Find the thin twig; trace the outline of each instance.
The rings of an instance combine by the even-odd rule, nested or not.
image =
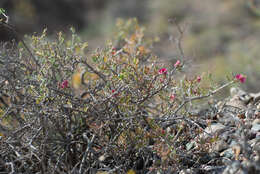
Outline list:
[[[210,91],[207,95],[201,96],[197,96],[193,97],[185,98],[184,99],[177,109],[169,116],[164,120],[169,120],[170,118],[174,118],[174,115],[175,117],[177,113],[188,103],[195,100],[203,99],[209,97],[213,95],[222,89],[234,83],[236,81],[232,81],[230,82],[229,82],[221,86],[213,91]],[[168,124],[164,127],[166,128],[172,125],[174,123],[172,122]],[[164,117],[167,115],[162,116]]]
[[[85,162],[90,149],[92,147],[94,139],[95,139],[96,135],[94,133],[91,139],[88,143],[88,147],[87,147],[85,152],[84,153],[80,166],[79,173],[81,174],[85,173],[83,171],[83,166]]]
[[[99,76],[103,81],[107,83],[107,81],[105,77],[106,76],[96,70],[90,65],[85,61],[80,62],[87,66],[90,70]],[[84,81],[85,80],[81,81],[84,82]]]
[[[13,33],[18,40],[18,41],[22,41],[21,42],[30,55],[34,62],[35,62],[36,66],[36,71],[38,66],[39,68],[40,66],[37,60],[30,50],[26,43],[24,41],[20,36],[13,26],[3,21],[0,21],[0,25],[2,25],[11,32]]]
[[[175,40],[177,42],[178,50],[179,50],[182,57],[184,60],[185,56],[184,49],[183,50],[182,42],[184,34],[185,29],[184,31],[178,23],[177,23],[176,19],[173,19],[169,20],[169,21],[174,23],[176,26],[179,33],[179,37]]]

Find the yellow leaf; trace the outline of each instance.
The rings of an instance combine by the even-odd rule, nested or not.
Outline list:
[[[35,51],[37,52],[35,54],[39,56],[44,56],[44,53],[39,51]]]
[[[118,138],[118,143],[117,141],[118,145],[122,145],[126,143],[127,139],[126,141],[126,135],[123,131],[123,134],[122,132]]]
[[[67,101],[67,107],[73,108],[72,107],[72,103],[69,101]]]
[[[105,55],[103,59],[104,63],[108,62],[107,61],[107,57]]]
[[[109,174],[109,172],[105,171],[98,171],[97,174]]]
[[[95,73],[91,73],[90,76],[90,80],[98,80],[99,78],[99,76]]]
[[[84,42],[81,47],[82,51],[84,51],[84,49],[88,47],[88,42]]]
[[[41,99],[41,98],[37,98],[36,101],[37,106],[39,103],[40,105]]]
[[[4,137],[4,133],[0,132],[0,137]]]
[[[136,174],[136,173],[133,169],[129,169],[131,170],[127,171],[127,174]]]
[[[2,114],[4,114],[5,113],[0,104],[0,117],[2,116]],[[1,103],[0,103],[1,104]]]

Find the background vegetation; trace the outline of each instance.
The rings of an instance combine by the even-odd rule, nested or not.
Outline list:
[[[258,50],[259,41],[257,37],[259,34],[259,4],[258,0],[240,0],[234,1],[214,0],[207,2],[200,0],[197,1],[189,0],[180,1],[176,0],[165,0],[161,2],[154,0],[134,0],[130,1],[126,0],[112,0],[106,1],[96,0],[94,1],[90,0],[86,1],[82,0],[69,1],[47,0],[43,2],[39,0],[34,1],[30,0],[19,1],[9,0],[4,0],[0,2],[0,6],[6,9],[11,21],[18,29],[22,34],[26,33],[41,32],[46,26],[48,29],[48,33],[55,33],[61,30],[68,32],[69,26],[74,26],[89,43],[90,48],[94,48],[112,35],[114,30],[114,25],[118,17],[124,18],[135,17],[147,27],[147,32],[154,33],[159,36],[160,42],[155,47],[159,56],[167,60],[171,60],[175,61],[179,56],[176,49],[174,49],[169,38],[175,39],[176,29],[169,20],[176,19],[185,29],[185,34],[183,40],[183,46],[190,63],[193,71],[211,71],[217,79],[221,82],[226,73],[235,72],[244,72],[249,78],[244,88],[253,92],[256,92],[259,85],[260,77]]]

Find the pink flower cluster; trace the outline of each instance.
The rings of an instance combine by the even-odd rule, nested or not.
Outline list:
[[[238,74],[234,77],[242,83],[244,83],[246,81],[246,77],[241,74]]]
[[[162,68],[159,70],[159,74],[163,74],[166,75],[167,73],[167,69],[166,68]]]
[[[197,82],[199,83],[201,81],[201,77],[199,76],[197,76]]]
[[[114,89],[111,90],[111,91],[113,95],[113,97],[118,97],[120,93],[118,92]]]
[[[175,64],[174,65],[175,69],[176,68],[179,66],[180,66],[181,63],[180,60],[177,60]]]
[[[170,95],[170,100],[174,101],[173,100],[175,99],[175,95],[173,94]]]
[[[60,86],[62,89],[67,88],[68,88],[69,83],[68,80],[64,80],[61,84]]]
[[[167,68],[162,68],[159,70],[159,74],[163,74],[166,75],[168,71]],[[179,61],[178,59],[174,65],[175,68],[179,67],[181,64],[180,60]]]
[[[115,49],[117,48],[112,48],[112,55],[115,55],[117,50]]]

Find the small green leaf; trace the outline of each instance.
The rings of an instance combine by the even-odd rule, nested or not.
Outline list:
[[[125,77],[125,76],[122,72],[119,76],[119,79],[123,80]]]
[[[134,57],[133,62],[136,66],[139,62],[139,59],[135,58]]]
[[[92,59],[93,62],[97,62],[98,58],[97,56],[93,56]]]
[[[0,14],[4,14],[6,12],[5,9],[1,8],[0,9]]]

